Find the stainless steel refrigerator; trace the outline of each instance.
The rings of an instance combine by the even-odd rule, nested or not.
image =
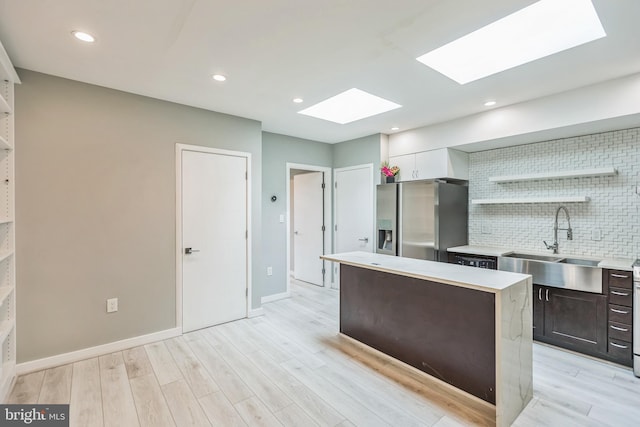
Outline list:
[[[447,248],[468,244],[468,189],[467,185],[436,180],[428,181],[415,181],[392,184],[382,184],[377,186],[377,237],[376,252],[413,258],[447,262]]]

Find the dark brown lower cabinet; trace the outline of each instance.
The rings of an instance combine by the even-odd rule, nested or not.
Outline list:
[[[534,305],[533,309],[534,339],[595,356],[599,356],[607,352],[607,297],[604,295],[564,289],[534,285]]]

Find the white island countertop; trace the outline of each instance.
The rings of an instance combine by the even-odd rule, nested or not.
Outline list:
[[[331,254],[320,257],[325,260],[410,277],[481,290],[486,292],[497,293],[523,281],[532,280],[530,275],[470,267],[453,264],[386,255],[366,252],[346,252],[348,253]]]
[[[636,259],[628,258],[610,258],[565,254],[552,254],[548,252],[542,252],[527,250],[522,250],[511,248],[494,247],[488,246],[465,245],[465,246],[452,247],[447,249],[448,252],[452,252],[473,255],[495,256],[496,257],[504,256],[515,253],[550,256],[561,258],[575,258],[600,261],[597,267],[608,269],[632,271],[632,266]]]

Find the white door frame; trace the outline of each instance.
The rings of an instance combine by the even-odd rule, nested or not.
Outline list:
[[[183,291],[182,268],[183,255],[182,240],[183,236],[182,229],[182,151],[191,151],[212,154],[229,155],[246,158],[247,162],[247,257],[247,303],[246,311],[247,317],[251,310],[252,292],[252,237],[251,202],[252,198],[251,175],[251,153],[212,148],[208,147],[176,143],[176,253],[176,325],[182,333],[183,323]]]
[[[376,214],[376,192],[374,192],[375,179],[373,166],[373,163],[364,164],[334,169],[333,183],[337,182],[337,173],[351,170],[368,168],[370,172],[372,186],[371,186],[370,191],[371,199],[373,204],[372,208],[373,216],[373,228],[372,232],[374,253],[375,252],[376,238],[376,220],[377,222]],[[333,214],[334,222],[337,217],[337,188],[333,195]],[[339,280],[339,273],[337,268],[338,264],[331,262],[331,270],[333,273],[333,280],[335,281]],[[336,253],[337,232],[335,221],[332,227],[333,233],[333,253]],[[332,283],[332,288],[337,288],[337,283]]]
[[[290,182],[292,169],[297,169],[324,173],[325,186],[324,197],[324,212],[323,212],[325,228],[324,239],[324,250],[325,254],[332,248],[331,243],[332,234],[328,231],[331,226],[331,194],[332,182],[331,168],[313,165],[293,163],[286,162],[286,247],[287,251],[286,268],[286,288],[285,297],[290,296],[290,283],[291,261],[290,226],[291,228],[290,219],[291,190]],[[327,281],[328,275],[325,273],[324,288],[328,285]]]

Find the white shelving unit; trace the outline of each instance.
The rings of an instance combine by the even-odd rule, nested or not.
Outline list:
[[[14,105],[14,84],[20,83],[19,78],[0,42],[0,402],[4,402],[15,381],[16,375],[16,291],[15,260],[15,210],[14,157],[15,136]]]
[[[8,141],[6,141],[0,134],[0,150],[2,149],[7,150],[11,150],[12,148]]]
[[[533,181],[557,179],[588,177],[612,176],[617,174],[617,169],[610,167],[605,168],[598,168],[577,170],[559,171],[538,173],[515,175],[489,177],[489,182],[503,183],[529,181]]]
[[[12,113],[12,109],[9,103],[5,97],[0,96],[0,113],[4,114],[9,113],[9,114]]]
[[[558,196],[554,197],[537,197],[515,198],[478,199],[472,199],[471,203],[477,205],[502,204],[510,204],[555,203],[582,203],[587,202],[591,199],[587,196]]]

